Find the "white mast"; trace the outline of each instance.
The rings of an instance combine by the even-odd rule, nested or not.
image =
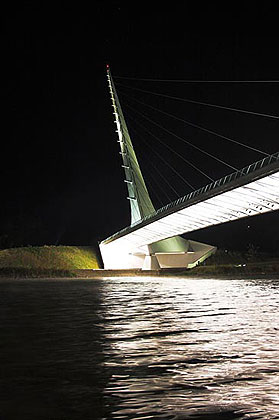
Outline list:
[[[130,201],[131,217],[131,224],[132,224],[140,220],[144,217],[154,212],[155,210],[146,187],[136,156],[120,104],[112,78],[109,66],[107,64],[107,75],[113,108],[117,130],[120,147],[120,153],[122,158],[125,175],[125,180],[123,181],[127,184],[128,194],[128,200]]]

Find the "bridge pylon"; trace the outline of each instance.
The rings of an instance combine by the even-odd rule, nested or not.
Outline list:
[[[216,251],[216,247],[194,241],[184,239],[183,237],[171,234],[171,226],[169,236],[159,241],[152,242],[148,241],[146,244],[139,247],[128,241],[121,241],[121,245],[117,240],[105,240],[100,243],[100,249],[104,264],[104,269],[133,269],[152,270],[164,268],[191,268],[204,260]],[[128,199],[130,204],[131,220],[131,226],[139,222],[146,217],[156,212],[147,189],[133,146],[114,84],[109,66],[107,66],[107,77],[112,103],[114,119],[117,128],[118,140],[124,173],[124,181],[127,185]]]

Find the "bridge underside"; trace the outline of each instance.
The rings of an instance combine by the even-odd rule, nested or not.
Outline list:
[[[126,183],[131,210],[131,225],[101,242],[100,249],[106,269],[128,269],[132,268],[151,269],[178,267],[191,268],[215,252],[216,247],[181,238],[179,235],[210,226],[262,213],[279,209],[279,152],[273,155],[269,155],[265,158],[227,176],[211,183],[155,211],[140,169],[112,78],[109,66],[107,66],[107,74],[117,130]]]
[[[192,268],[203,261],[216,251],[216,247],[194,241],[187,240],[179,236],[175,236],[158,242],[133,249],[123,246],[119,246],[118,241],[111,243],[110,246],[100,246],[105,269],[128,269],[135,268],[145,270],[152,270],[166,268]]]
[[[115,269],[120,268],[135,268],[150,269],[176,267],[184,267],[191,268],[215,252],[216,247],[191,241],[187,241],[177,235],[191,232],[203,228],[279,209],[279,178],[278,163],[269,174],[261,174],[253,179],[239,179],[242,185],[228,184],[189,200],[168,208],[164,211],[158,211],[150,217],[119,232],[101,243],[100,248],[105,268]]]

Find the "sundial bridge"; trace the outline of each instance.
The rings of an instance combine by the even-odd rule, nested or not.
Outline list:
[[[212,255],[216,250],[216,246],[185,239],[178,235],[195,231],[199,229],[259,214],[279,210],[279,152],[268,156],[261,160],[252,163],[248,166],[213,182],[174,201],[159,209],[155,210],[147,189],[133,146],[113,81],[109,67],[107,67],[107,75],[117,130],[120,149],[130,205],[131,217],[131,224],[125,228],[102,241],[99,245],[105,269],[136,269],[148,270],[164,268],[193,267]]]

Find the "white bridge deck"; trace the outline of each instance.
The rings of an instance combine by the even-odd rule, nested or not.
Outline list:
[[[215,225],[279,209],[279,151],[240,170],[220,179],[169,204],[130,226],[118,232],[101,242],[101,247],[109,244],[122,247],[137,248],[168,238]]]

